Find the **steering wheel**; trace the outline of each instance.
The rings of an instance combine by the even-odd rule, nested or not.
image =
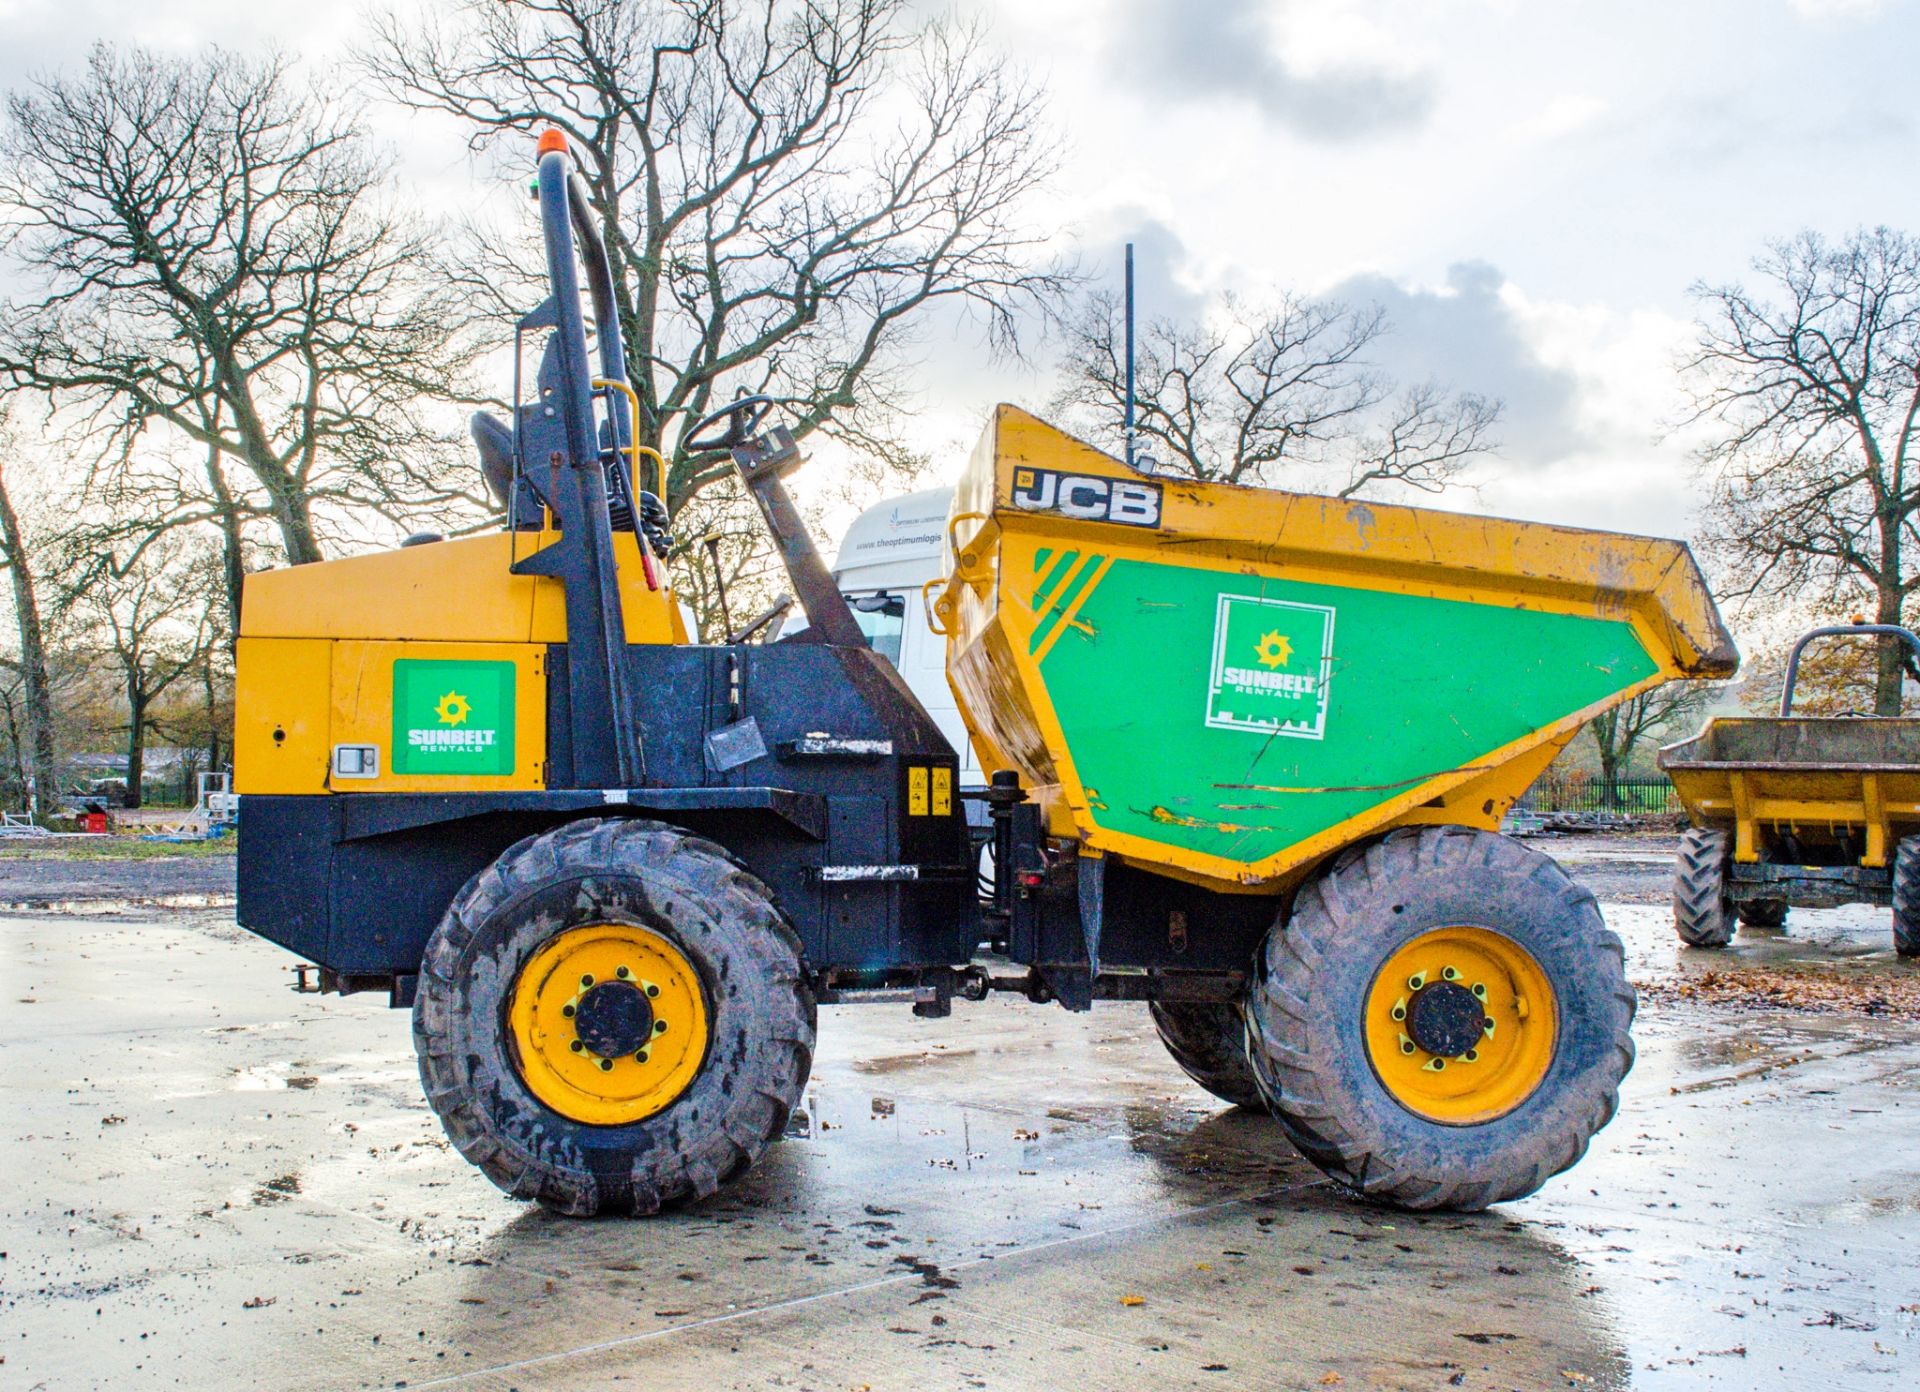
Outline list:
[[[771,396],[761,394],[738,398],[697,421],[682,438],[682,448],[690,452],[703,453],[729,450],[753,437],[776,403]],[[701,433],[724,419],[727,423],[724,433],[704,439]]]

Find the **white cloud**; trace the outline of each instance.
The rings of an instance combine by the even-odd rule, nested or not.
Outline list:
[[[1609,102],[1590,94],[1563,92],[1554,95],[1534,117],[1519,126],[1516,133],[1522,140],[1543,143],[1559,140],[1591,128],[1609,111]]]
[[[1887,0],[1790,0],[1790,7],[1799,14],[1813,19],[1850,18],[1872,14],[1885,7]]]
[[[1629,308],[1533,297],[1509,282],[1500,294],[1529,345],[1542,362],[1574,380],[1571,430],[1578,443],[1550,470],[1492,469],[1483,493],[1492,510],[1545,520],[1680,537],[1692,532],[1698,500],[1691,453],[1697,438],[1677,425],[1683,403],[1675,366],[1692,333],[1690,320],[1653,307]]]

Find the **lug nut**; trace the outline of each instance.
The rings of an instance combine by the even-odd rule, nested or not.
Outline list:
[[[648,983],[645,987],[645,993],[648,997],[653,998],[658,997],[660,993],[660,989],[656,984]]]
[[[1483,1031],[1487,1036],[1491,1036],[1495,1033],[1496,1023],[1492,1016],[1483,1017]]]
[[[1426,981],[1426,976],[1424,972],[1419,972],[1409,977],[1407,984],[1409,989],[1416,992],[1423,988]]]
[[[642,1048],[636,1053],[635,1058],[637,1062],[645,1064],[649,1060],[650,1052],[647,1048]]]
[[[584,1051],[584,1044],[580,1039],[576,1039],[570,1042],[570,1049],[575,1053],[580,1053]]]
[[[1468,1049],[1463,1056],[1465,1062],[1472,1063],[1478,1061],[1478,1053],[1476,1049]]]
[[[594,983],[594,977],[590,974],[583,974],[580,979],[580,984],[583,989],[590,988]]]
[[[656,1020],[654,1024],[654,1032],[656,1035],[666,1033],[668,1026],[666,1020]]]
[[[1403,1005],[1397,1004],[1391,1009],[1391,1017],[1395,1022],[1403,1021],[1406,1017],[1406,1010]]]
[[[613,1066],[613,1061],[609,1058],[602,1058],[598,1064],[603,1072],[612,1070]]]
[[[629,978],[630,974],[629,967],[622,965],[616,968],[616,977],[621,980],[625,980]]]
[[[1475,983],[1471,989],[1474,996],[1483,1002],[1487,997],[1487,987],[1482,983]]]
[[[1403,1039],[1401,1045],[1402,1054],[1409,1055],[1415,1052],[1415,1046],[1412,1041]]]
[[[572,1018],[576,1013],[576,1006],[572,1003],[563,1004],[562,1011],[563,1017],[568,1018]]]
[[[1451,982],[1457,980],[1460,974],[1452,965],[1443,967],[1442,976],[1444,980]]]

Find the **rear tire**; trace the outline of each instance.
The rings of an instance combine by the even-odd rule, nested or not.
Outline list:
[[[1746,926],[1765,929],[1779,929],[1785,924],[1789,911],[1789,904],[1783,900],[1757,900],[1741,903],[1735,906],[1735,913],[1740,923]]]
[[[1240,1107],[1263,1109],[1264,1105],[1247,1056],[1245,1020],[1239,1007],[1229,1003],[1152,1001],[1149,1008],[1160,1039],[1181,1069],[1195,1082],[1221,1100]]]
[[[1897,846],[1892,879],[1892,912],[1895,948],[1899,956],[1909,958],[1920,957],[1920,836],[1903,838]]]
[[[1726,878],[1731,852],[1728,834],[1719,829],[1691,828],[1683,835],[1677,855],[1672,889],[1675,929],[1682,942],[1691,947],[1716,948],[1726,947],[1734,936],[1736,921],[1727,893]]]
[[[643,820],[584,819],[518,842],[464,886],[428,942],[414,1010],[414,1035],[425,1093],[457,1149],[502,1190],[568,1215],[652,1213],[665,1204],[709,1196],[760,1156],[781,1133],[809,1075],[815,1037],[816,1001],[802,973],[800,942],[763,885],[719,846],[663,824]],[[705,1049],[683,1055],[687,1080],[649,1114],[615,1124],[590,1124],[555,1109],[571,1103],[535,1092],[538,1062],[525,1058],[518,991],[530,964],[564,937],[604,925],[665,946],[689,970],[682,1008],[698,1017],[688,1028],[705,1028]],[[609,1090],[644,1064],[624,1055],[608,1070]],[[589,1007],[563,1007],[583,1039],[589,1034]],[[648,1037],[669,1018],[636,1005]],[[620,991],[641,979],[622,966]]]
[[[1635,1058],[1630,1028],[1636,1004],[1619,938],[1606,928],[1592,893],[1573,883],[1553,860],[1500,835],[1457,827],[1403,828],[1343,856],[1299,893],[1290,920],[1268,933],[1247,1005],[1248,1053],[1261,1092],[1295,1145],[1333,1178],[1376,1200],[1408,1208],[1474,1210],[1523,1196],[1575,1163],[1616,1110],[1618,1086]],[[1374,1013],[1399,988],[1420,995],[1411,978],[1393,980],[1394,964],[1429,949],[1435,954],[1435,1019],[1467,1003],[1467,1025],[1480,1058],[1453,1045],[1382,1060]],[[1435,1042],[1417,1004],[1401,1029]],[[1504,1016],[1502,1044],[1490,1028],[1481,1039],[1479,999],[1488,1019]],[[1431,1078],[1437,1100],[1408,1086],[1406,1079]],[[1495,959],[1517,964],[1515,976],[1486,968]],[[1444,1075],[1429,1064],[1442,1057],[1457,1067]],[[1517,987],[1524,978],[1544,986],[1528,994]]]

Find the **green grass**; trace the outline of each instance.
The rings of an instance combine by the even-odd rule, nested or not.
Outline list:
[[[85,838],[36,839],[28,838],[0,840],[0,860],[29,858],[71,860],[139,860],[190,857],[201,858],[233,856],[237,848],[237,836],[231,833],[214,841],[170,843],[144,840],[135,835],[111,834]]]

